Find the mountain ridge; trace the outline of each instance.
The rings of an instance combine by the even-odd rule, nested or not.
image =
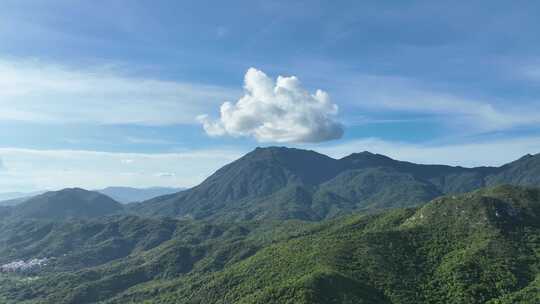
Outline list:
[[[458,166],[419,164],[396,160],[386,156],[366,151],[352,154],[339,159],[335,159],[314,151],[283,147],[258,147],[237,160],[221,168],[198,185],[179,193],[155,198],[135,205],[131,210],[140,215],[198,218],[224,218],[228,220],[243,220],[269,218],[279,219],[296,218],[306,220],[319,220],[357,210],[415,206],[441,195],[463,193],[484,187],[507,183],[528,186],[539,186],[540,182],[540,154],[523,157],[511,163],[498,167],[487,166],[468,168]],[[297,215],[291,216],[287,215],[287,209]],[[531,162],[524,168],[523,162]]]

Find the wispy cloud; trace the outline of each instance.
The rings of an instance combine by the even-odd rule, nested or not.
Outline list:
[[[99,68],[91,70],[76,70],[64,66],[47,63],[38,60],[10,61],[0,59],[0,116],[0,120],[7,120],[58,123],[74,122],[78,123],[163,125],[170,124],[195,123],[194,116],[213,107],[223,100],[235,95],[233,90],[217,86],[142,78],[126,75],[110,67]]]
[[[540,103],[515,103],[511,101],[494,98],[490,100],[461,95],[431,88],[411,79],[396,77],[365,75],[363,76],[353,76],[337,84],[345,99],[349,101],[348,106],[361,110],[378,111],[391,111],[395,113],[434,115],[442,123],[455,127],[464,128],[471,132],[484,132],[506,130],[517,127],[534,125],[540,123]]]
[[[540,59],[532,60],[524,64],[521,64],[517,66],[509,64],[509,71],[516,75],[518,77],[529,81],[536,82],[540,82]]]

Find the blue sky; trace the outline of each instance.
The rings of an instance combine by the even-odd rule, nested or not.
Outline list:
[[[396,158],[425,163],[446,163],[465,166],[499,165],[529,153],[540,153],[540,25],[538,1],[470,1],[466,2],[402,1],[231,1],[46,1],[3,0],[0,16],[0,192],[51,189],[73,186],[96,188],[113,185],[144,186],[192,186],[219,167],[258,146],[283,145],[312,149],[338,157],[364,150],[383,153]]]

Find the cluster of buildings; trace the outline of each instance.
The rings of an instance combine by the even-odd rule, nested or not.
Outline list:
[[[47,258],[43,258],[41,259],[33,259],[26,261],[26,262],[22,260],[16,261],[6,264],[0,266],[0,272],[28,272],[36,270],[44,266],[46,266],[49,259]]]

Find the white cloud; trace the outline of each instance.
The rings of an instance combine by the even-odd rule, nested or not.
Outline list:
[[[235,103],[227,102],[223,103],[220,109],[220,118],[215,121],[204,115],[198,117],[207,133],[212,136],[221,136],[225,135],[238,136],[252,136],[261,142],[320,142],[340,138],[343,134],[343,128],[341,124],[335,121],[338,111],[337,105],[333,103],[326,92],[318,90],[313,95],[303,88],[296,77],[287,77],[279,76],[275,82],[261,71],[250,67],[245,76],[245,95]]]
[[[13,148],[0,148],[0,156],[5,162],[7,169],[0,172],[0,192],[23,191],[29,191],[47,189],[53,190],[68,187],[81,187],[89,189],[97,189],[109,186],[121,186],[144,187],[156,186],[187,187],[196,185],[222,166],[236,159],[246,152],[242,150],[228,149],[219,149],[197,150],[169,153],[148,154],[142,153],[121,153],[75,150],[40,150]]]
[[[368,151],[383,154],[398,160],[411,161],[411,162],[427,164],[443,164],[469,167],[480,166],[498,166],[515,160],[526,154],[533,154],[540,153],[540,137],[520,137],[516,138],[511,138],[484,140],[480,140],[475,142],[463,143],[423,144],[416,144],[401,142],[395,142],[387,141],[375,138],[368,138],[350,141],[329,147],[307,147],[333,157],[340,158],[355,152]]]
[[[141,78],[125,75],[116,69],[105,67],[89,70],[75,70],[63,66],[46,63],[37,60],[17,61],[0,60],[0,120],[31,121],[54,123],[76,122],[80,123],[164,125],[182,123],[195,123],[194,116],[213,107],[221,100],[234,96],[236,91],[216,86]]]

